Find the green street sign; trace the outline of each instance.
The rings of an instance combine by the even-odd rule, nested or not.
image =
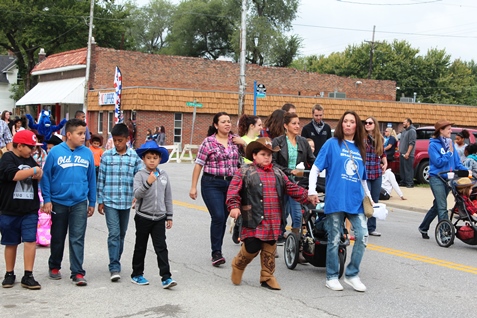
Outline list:
[[[203,105],[199,103],[191,102],[186,102],[186,106],[189,106],[202,108]]]

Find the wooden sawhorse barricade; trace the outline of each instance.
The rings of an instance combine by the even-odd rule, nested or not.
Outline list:
[[[194,163],[194,158],[192,152],[192,150],[200,148],[199,147],[199,145],[197,145],[185,144],[182,152],[178,161],[176,162],[181,162],[182,160],[189,161],[192,163]],[[185,155],[187,152],[188,156],[186,157]]]
[[[171,161],[175,161],[179,163],[180,163],[179,153],[178,150],[179,148],[177,144],[173,144],[175,145],[167,145],[161,146],[168,150],[172,150],[169,155],[169,159],[167,162],[167,163]],[[174,154],[175,156],[176,157],[172,158]]]

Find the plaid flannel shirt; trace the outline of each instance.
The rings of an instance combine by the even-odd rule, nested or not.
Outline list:
[[[229,134],[228,139],[228,147],[226,148],[216,140],[216,134],[207,137],[199,147],[195,162],[203,167],[203,172],[218,176],[233,176],[239,165],[240,154],[239,151],[239,147],[233,143],[233,139],[234,135]]]
[[[100,162],[97,186],[97,202],[118,210],[130,209],[133,198],[133,189],[134,175],[142,168],[142,161],[133,149],[128,148],[125,154],[121,155],[114,148],[104,152]]]
[[[375,148],[370,138],[366,138],[366,167],[367,179],[370,180],[375,180],[381,177],[382,175],[382,169],[380,164],[381,162],[381,158],[385,157],[384,146],[383,149],[383,154],[380,156],[376,155]]]

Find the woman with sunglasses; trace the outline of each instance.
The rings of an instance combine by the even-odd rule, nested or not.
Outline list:
[[[365,129],[367,134],[366,141],[366,161],[367,183],[373,202],[377,203],[379,200],[382,182],[382,171],[387,170],[387,160],[384,148],[384,139],[380,131],[378,121],[373,117],[368,117],[365,122]],[[376,217],[370,217],[367,222],[369,235],[376,236],[381,236],[381,233],[376,231]]]

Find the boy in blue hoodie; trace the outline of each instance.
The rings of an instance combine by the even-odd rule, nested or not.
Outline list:
[[[78,286],[86,286],[85,273],[83,268],[84,248],[84,241],[87,222],[87,218],[93,215],[96,202],[96,178],[93,154],[90,149],[84,146],[86,127],[86,123],[78,119],[69,119],[65,126],[66,136],[66,141],[51,149],[44,166],[44,173],[40,184],[43,193],[44,205],[44,212],[52,214],[51,239],[49,265],[49,279],[61,279],[60,269],[63,256],[66,235],[69,231],[69,247],[71,278],[73,283]]]
[[[135,151],[143,159],[144,167],[134,176],[134,196],[137,200],[135,207],[136,207],[135,223],[136,227],[136,238],[132,263],[133,271],[131,278],[132,283],[140,285],[147,285],[150,283],[143,277],[144,269],[144,261],[147,249],[149,236],[151,236],[159,267],[159,273],[162,278],[162,286],[165,290],[178,284],[171,277],[166,240],[166,229],[171,229],[173,223],[172,219],[173,215],[172,192],[170,182],[167,173],[163,170],[158,169],[158,165],[167,162],[169,157],[169,153],[165,148],[158,146],[154,140],[149,140]]]

